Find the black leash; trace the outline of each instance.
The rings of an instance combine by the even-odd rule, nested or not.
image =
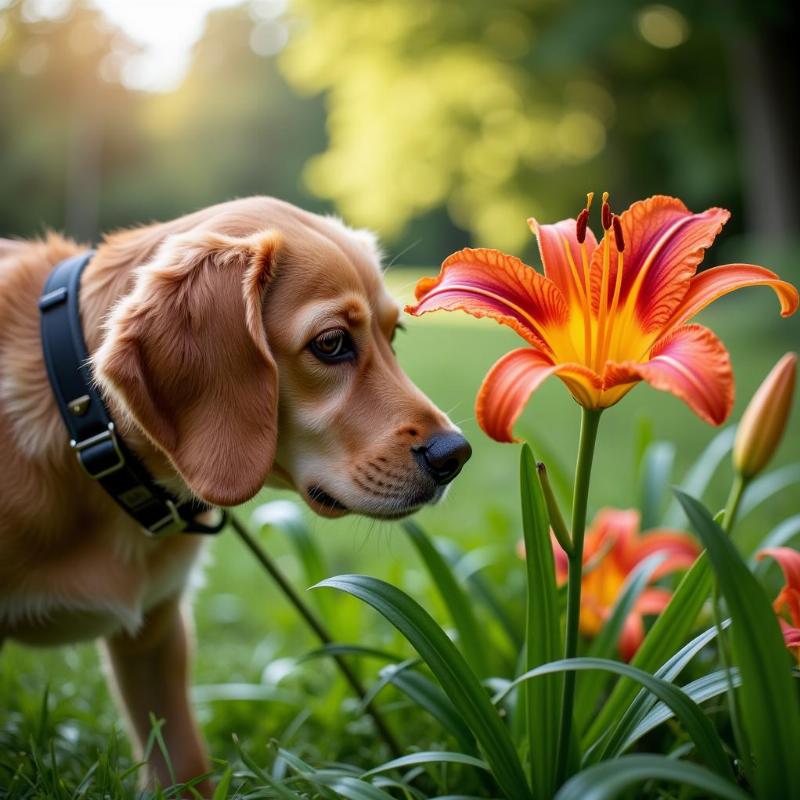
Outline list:
[[[51,388],[70,437],[70,444],[87,475],[98,482],[123,510],[154,537],[176,532],[208,534],[218,533],[226,525],[226,514],[217,525],[206,525],[195,520],[198,515],[210,510],[210,506],[195,500],[183,502],[155,482],[145,467],[120,437],[93,379],[88,352],[83,335],[79,307],[80,278],[84,269],[94,255],[93,251],[63,260],[50,273],[39,301],[42,346]]]

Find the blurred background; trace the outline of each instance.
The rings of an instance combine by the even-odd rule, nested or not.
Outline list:
[[[734,215],[704,264],[753,261],[799,282],[797,17],[788,2],[592,0],[49,0],[0,0],[0,236],[38,236],[51,227],[90,244],[108,230],[173,217],[237,196],[267,194],[377,230],[385,247],[390,287],[401,300],[452,251],[472,243],[505,249],[538,264],[527,217],[550,221],[577,214],[587,191],[610,190],[615,211],[655,192],[678,195],[695,211],[719,204]],[[314,643],[230,533],[217,539],[195,606],[200,644],[196,667],[200,715],[215,754],[231,754],[231,733],[261,744],[295,724],[299,707],[316,756],[332,758],[369,746],[361,715],[345,704],[347,693],[317,661],[304,669],[295,659]],[[418,515],[432,534],[446,536],[495,578],[511,625],[521,626],[522,571],[514,550],[520,534],[517,449],[487,441],[472,419],[473,396],[488,367],[519,340],[492,322],[435,314],[409,323],[397,344],[399,358],[414,380],[464,428],[476,452],[443,504]],[[48,684],[59,752],[90,761],[116,717],[91,645],[40,654],[7,645],[0,660],[0,751],[25,750]],[[604,416],[591,505],[634,506],[644,497],[637,460],[653,438],[672,440],[657,453],[666,482],[678,482],[714,434],[676,399],[641,386]],[[736,420],[751,393],[781,353],[798,346],[799,322],[779,320],[776,299],[762,288],[726,298],[703,315],[730,348],[737,379]],[[442,607],[399,527],[350,519],[334,522],[306,519],[326,557],[326,572],[364,572],[392,580],[440,614]],[[556,380],[536,394],[520,424],[567,493],[579,413]],[[367,609],[333,597],[327,607],[337,637],[373,645],[400,647],[399,639]],[[742,542],[755,541],[797,506],[795,486],[743,521]],[[288,541],[273,529],[263,539],[299,587],[310,585]],[[707,498],[711,505],[723,503],[731,471],[724,460]],[[797,458],[797,413],[776,466]],[[269,491],[244,509],[274,499]]]
[[[532,249],[525,219],[574,217],[587,190],[610,190],[617,209],[653,192],[678,194],[693,210],[721,204],[734,212],[727,236],[761,237],[777,258],[798,233],[798,149],[794,139],[800,106],[795,56],[797,15],[781,0],[651,3],[634,0],[500,0],[491,3],[414,0],[0,0],[0,235],[33,235],[50,226],[89,242],[111,228],[175,216],[232,197],[265,192],[316,210],[340,212],[349,222],[376,229],[393,255],[407,248],[404,262],[429,265],[469,241],[522,251]]]

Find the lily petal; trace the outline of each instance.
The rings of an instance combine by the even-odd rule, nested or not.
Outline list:
[[[723,344],[710,330],[699,325],[688,325],[676,329],[657,341],[650,353],[650,360],[644,363],[628,361],[622,363],[607,362],[604,374],[604,388],[644,380],[657,389],[670,392],[684,401],[701,419],[715,425],[720,425],[729,415],[734,403],[734,379],[729,356]]]
[[[714,207],[700,214],[692,214],[680,200],[665,196],[655,196],[631,205],[620,217],[625,246],[623,271],[620,290],[620,307],[633,291],[636,314],[645,332],[657,330],[669,320],[689,288],[689,283],[702,259],[706,248],[711,245],[730,215],[728,211]],[[596,313],[599,308],[603,266],[604,244],[594,252],[591,269],[592,306]],[[608,283],[613,287],[616,279],[617,249],[613,232],[609,230],[606,234],[610,254]]]
[[[668,604],[672,595],[670,591],[657,587],[651,587],[643,591],[639,597],[632,611],[625,620],[618,644],[620,654],[625,661],[630,661],[633,657],[644,639],[644,630],[643,615],[653,615],[661,613]]]
[[[709,269],[694,276],[691,280],[687,292],[675,310],[667,327],[672,328],[684,324],[713,302],[726,294],[745,287],[763,285],[773,288],[778,297],[781,307],[781,316],[788,317],[795,313],[798,307],[798,290],[790,283],[780,280],[776,274],[762,267],[746,264],[730,264]]]
[[[582,383],[599,387],[599,377],[582,365],[570,363],[555,365],[546,354],[531,348],[522,348],[510,352],[497,361],[486,376],[479,390],[476,402],[476,417],[481,427],[487,435],[499,442],[515,442],[512,431],[513,426],[533,392],[551,375],[558,374],[580,389]]]
[[[636,602],[634,607],[636,611],[643,615],[653,615],[661,613],[671,600],[672,592],[667,589],[660,587],[649,587],[642,592]]]
[[[758,560],[767,557],[773,558],[780,566],[785,578],[785,584],[775,601],[774,606],[777,612],[786,607],[795,627],[800,625],[800,553],[789,547],[766,548],[757,554]]]
[[[542,225],[532,218],[527,222],[536,235],[545,275],[557,285],[568,303],[585,303],[587,295],[586,281],[583,268],[581,246],[577,239],[575,219],[566,219],[553,224]],[[585,248],[590,260],[597,245],[597,241],[591,229],[586,230]]]
[[[766,557],[771,557],[778,563],[782,570],[788,587],[800,592],[800,552],[788,547],[776,547],[774,548],[769,548],[759,551],[757,558],[761,560]]]
[[[624,661],[629,662],[634,656],[644,638],[645,633],[643,620],[641,614],[633,610],[626,618],[623,625],[618,642],[618,649],[620,654]]]
[[[650,531],[627,542],[623,557],[629,570],[655,552],[662,553],[665,557],[653,573],[652,579],[655,580],[674,571],[690,567],[700,553],[700,548],[694,539],[688,534],[676,531],[659,529]]]
[[[568,310],[565,300],[557,285],[517,258],[496,250],[466,248],[451,255],[444,261],[439,275],[435,278],[422,278],[416,286],[417,305],[405,307],[407,312],[416,316],[436,310],[462,310],[477,318],[490,317],[511,328],[532,345],[547,351],[551,349],[547,339],[548,328],[562,326],[567,322]]]

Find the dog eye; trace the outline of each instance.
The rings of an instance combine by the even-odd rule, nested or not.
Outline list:
[[[310,342],[309,349],[317,358],[325,363],[337,363],[354,359],[356,354],[352,340],[348,332],[343,329],[333,329],[322,332]]]

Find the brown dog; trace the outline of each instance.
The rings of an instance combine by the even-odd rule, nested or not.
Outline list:
[[[348,512],[397,519],[438,498],[469,456],[469,445],[447,418],[409,381],[397,364],[390,344],[400,311],[383,287],[375,243],[370,235],[270,198],[251,198],[223,204],[170,222],[114,234],[106,239],[82,275],[80,315],[95,374],[121,436],[161,484],[178,495],[230,507],[252,498],[265,484],[294,488],[318,514],[334,518]],[[148,537],[79,466],[55,404],[43,362],[37,302],[48,274],[59,261],[82,250],[76,244],[51,234],[45,242],[0,241],[0,637],[43,646],[103,636],[116,684],[140,748],[149,734],[149,714],[165,719],[164,736],[179,781],[205,772],[209,764],[187,700],[188,644],[179,601],[203,537],[177,534],[158,540]],[[157,753],[150,767],[158,781],[169,783],[166,766]]]

